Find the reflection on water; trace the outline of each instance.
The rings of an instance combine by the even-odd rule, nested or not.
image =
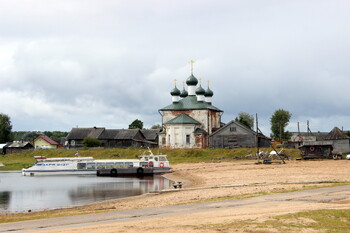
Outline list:
[[[0,172],[0,212],[9,212],[33,210],[62,207],[89,203],[104,200],[138,195],[149,192],[161,190],[169,187],[169,180],[159,176],[140,178],[125,178],[97,177],[93,175],[71,176],[23,176],[18,172]]]

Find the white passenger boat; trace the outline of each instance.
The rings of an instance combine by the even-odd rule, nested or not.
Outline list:
[[[139,155],[139,159],[110,159],[96,160],[91,157],[48,158],[40,156],[35,157],[36,161],[34,165],[28,168],[22,169],[22,175],[26,176],[47,175],[71,175],[78,174],[76,175],[87,174],[108,175],[115,176],[125,174],[136,175],[153,174],[157,174],[169,172],[171,168],[166,155],[154,155],[149,149],[148,154]]]

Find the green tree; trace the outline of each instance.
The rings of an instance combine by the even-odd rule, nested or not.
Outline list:
[[[150,128],[153,129],[160,129],[163,127],[159,124],[155,124],[157,125],[154,125]]]
[[[44,134],[42,132],[38,131],[29,131],[27,132],[23,135],[21,140],[26,141],[32,142],[33,140],[39,136],[43,136]]]
[[[85,137],[83,141],[83,145],[86,147],[98,147],[102,144],[101,143],[98,139],[89,137]]]
[[[55,131],[49,132],[51,131],[45,131],[44,134],[57,142],[59,142],[60,144],[61,140],[62,137],[66,137],[68,134],[68,132]]]
[[[288,130],[286,133],[285,130],[286,127],[289,123],[290,119],[292,115],[291,113],[285,110],[281,109],[275,111],[270,120],[271,126],[271,130],[274,137],[277,138],[288,139],[290,136]]]
[[[11,139],[12,133],[11,135],[12,127],[10,117],[8,115],[0,113],[0,143],[3,143],[11,141],[12,137]]]
[[[247,114],[249,113],[241,112],[238,115],[238,117],[236,117],[235,121],[239,122],[251,129],[253,128],[254,124],[254,119],[253,115]]]
[[[137,119],[135,120],[129,125],[129,129],[135,129],[140,128],[138,129],[143,129],[143,122]]]

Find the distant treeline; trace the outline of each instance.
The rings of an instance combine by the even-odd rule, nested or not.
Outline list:
[[[68,134],[68,132],[56,131],[43,131],[45,132],[37,131],[12,131],[12,137],[13,141],[26,141],[33,142],[34,139],[39,136],[43,136],[45,135],[58,142],[61,143],[61,139],[62,137],[66,137]]]

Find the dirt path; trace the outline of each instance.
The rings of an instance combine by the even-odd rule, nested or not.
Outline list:
[[[151,194],[140,197],[105,202],[86,206],[84,211],[99,209],[112,209],[117,211],[92,215],[83,215],[68,217],[7,224],[0,224],[1,231],[22,232],[20,227],[30,226],[22,231],[49,232],[139,232],[211,232],[207,229],[203,230],[207,224],[220,224],[232,221],[250,219],[261,221],[275,215],[315,209],[343,208],[350,209],[350,186],[344,186],[270,195],[243,199],[217,202],[220,198],[232,197],[295,189],[300,189],[310,186],[314,186],[316,182],[324,181],[329,182],[350,181],[350,161],[290,161],[284,165],[256,165],[253,161],[183,164],[175,167],[174,173],[167,175],[176,181],[183,181],[185,189],[178,191],[170,191],[157,194]],[[194,202],[201,202],[207,200],[214,200],[211,202],[189,205],[184,204]],[[306,181],[311,183],[302,183]]]

